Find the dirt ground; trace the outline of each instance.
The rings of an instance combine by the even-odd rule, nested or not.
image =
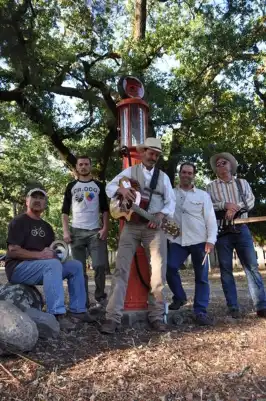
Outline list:
[[[209,311],[215,320],[215,326],[210,328],[197,327],[190,317],[192,304],[194,278],[192,273],[186,270],[182,272],[184,285],[188,293],[190,302],[183,308],[184,322],[181,326],[174,326],[166,333],[162,335],[148,330],[123,329],[113,336],[100,335],[99,325],[81,325],[76,332],[62,333],[57,340],[39,341],[35,349],[26,355],[44,365],[39,367],[36,363],[20,358],[0,358],[0,401],[9,401],[50,400],[57,401],[138,401],[240,401],[249,400],[266,401],[266,320],[257,318],[252,309],[252,305],[248,296],[245,278],[242,272],[236,272],[236,276],[243,316],[238,321],[228,318],[219,279],[219,272],[215,270],[210,275],[212,293]],[[263,271],[264,280],[266,275]]]

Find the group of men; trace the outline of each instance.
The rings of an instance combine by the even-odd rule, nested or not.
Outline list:
[[[67,185],[62,210],[62,217],[64,240],[70,244],[74,259],[61,263],[50,246],[54,239],[53,228],[41,218],[47,203],[47,193],[41,188],[35,188],[28,192],[26,199],[27,212],[11,220],[9,228],[7,242],[6,274],[10,282],[37,285],[43,284],[48,312],[56,316],[62,329],[73,329],[78,321],[93,322],[94,320],[88,312],[89,304],[88,277],[86,273],[86,259],[90,254],[95,274],[95,300],[106,308],[106,317],[101,327],[102,333],[111,334],[120,326],[131,263],[138,246],[142,245],[145,249],[151,272],[148,312],[149,323],[153,329],[162,332],[168,329],[164,321],[165,299],[164,289],[166,280],[173,294],[173,301],[168,308],[176,310],[186,304],[187,300],[179,273],[180,268],[190,254],[195,274],[195,292],[193,308],[196,322],[201,325],[212,325],[212,320],[207,312],[209,302],[208,255],[216,245],[220,268],[222,285],[230,315],[234,318],[239,318],[240,314],[236,288],[233,272],[233,252],[235,248],[246,274],[250,293],[258,316],[266,318],[266,299],[263,282],[259,272],[252,237],[246,224],[239,225],[237,230],[217,236],[218,232],[216,214],[222,213],[221,221],[227,226],[236,216],[247,217],[248,211],[254,207],[254,196],[247,180],[234,178],[237,168],[237,160],[229,153],[215,154],[210,161],[212,169],[217,175],[217,179],[207,185],[207,192],[195,187],[196,166],[189,162],[185,162],[180,166],[178,186],[173,189],[168,176],[162,171],[155,168],[162,151],[160,139],[147,138],[143,144],[136,146],[141,158],[141,164],[130,167],[122,171],[106,187],[91,176],[91,159],[86,156],[77,157],[76,170],[79,178]],[[138,183],[141,196],[147,211],[155,217],[150,221],[134,218],[125,224],[120,236],[115,270],[108,302],[105,290],[105,270],[107,255],[107,245],[109,210],[107,196],[111,199],[117,196],[129,205],[136,200],[136,191],[131,187],[120,186],[120,180],[124,177]],[[175,238],[165,234],[160,228],[162,222],[166,217],[174,220],[180,228],[181,234]],[[67,314],[64,298],[63,278],[68,280],[69,302],[69,310]],[[72,210],[72,224],[69,228],[69,216]]]

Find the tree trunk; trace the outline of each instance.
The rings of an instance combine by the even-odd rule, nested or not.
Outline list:
[[[174,184],[176,173],[177,165],[181,158],[182,144],[179,137],[178,138],[177,132],[175,133],[174,131],[173,135],[170,151],[168,163],[166,171],[170,179],[172,185],[174,186]]]
[[[134,31],[134,39],[137,41],[141,40],[145,38],[146,27],[147,9],[147,0],[136,0],[135,7]]]
[[[16,217],[18,213],[17,212],[17,203],[15,202],[13,202],[13,217]]]

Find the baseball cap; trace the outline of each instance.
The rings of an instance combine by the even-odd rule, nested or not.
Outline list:
[[[34,195],[33,194],[38,192],[41,193],[46,197],[47,197],[47,194],[43,189],[39,188],[33,188],[35,189],[31,189],[27,194],[27,197]]]

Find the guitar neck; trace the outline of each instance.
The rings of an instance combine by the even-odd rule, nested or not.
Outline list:
[[[135,204],[132,205],[132,210],[139,215],[144,218],[150,221],[154,219],[154,215],[153,215],[145,210],[141,208]]]
[[[234,220],[234,224],[243,224],[250,223],[261,222],[266,221],[266,216],[255,216],[257,217],[240,218],[238,218]]]

